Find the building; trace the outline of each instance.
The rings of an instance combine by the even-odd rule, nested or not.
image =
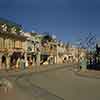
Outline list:
[[[4,68],[9,66],[10,68],[10,55],[14,52],[22,52],[23,51],[24,53],[25,49],[25,43],[26,37],[21,34],[20,31],[18,32],[17,28],[13,26],[14,27],[9,27],[9,25],[5,23],[0,23],[0,69],[4,69]],[[9,58],[9,62],[8,60]]]

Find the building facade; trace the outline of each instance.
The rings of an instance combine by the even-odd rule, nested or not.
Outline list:
[[[23,51],[24,53],[25,49],[25,43],[26,37],[22,35],[16,33],[16,30],[13,28],[12,27],[8,33],[8,28],[6,24],[0,24],[0,69],[4,69],[9,66],[10,68],[10,57],[13,52],[22,52]],[[9,62],[8,60],[9,58]]]

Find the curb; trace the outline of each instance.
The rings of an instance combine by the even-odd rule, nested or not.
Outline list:
[[[95,79],[100,79],[100,75],[92,75],[94,74],[90,75],[87,71],[86,73],[88,74],[86,74],[82,72],[81,74],[81,71],[77,70],[74,69],[73,71],[75,75],[79,76],[80,77],[88,78]]]
[[[33,73],[36,74],[37,73],[41,73],[50,71],[58,69],[66,68],[66,65],[65,64],[61,65],[54,65],[56,66],[52,65],[49,65],[49,67],[46,65],[41,67],[46,67],[46,69],[41,69],[38,71],[34,70],[36,71],[30,71],[27,69],[21,70],[20,72],[20,69],[17,73],[17,71],[7,72],[5,71],[0,73],[0,77],[12,77],[16,76],[27,75],[25,74],[29,75]],[[70,65],[69,64],[69,66],[70,66]],[[52,67],[53,66],[55,67]]]

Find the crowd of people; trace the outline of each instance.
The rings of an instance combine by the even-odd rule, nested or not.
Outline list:
[[[33,58],[32,55],[27,56],[27,58],[25,58],[25,53],[23,52],[14,52],[10,55],[5,54],[3,55],[2,56],[1,60],[2,58],[1,63],[2,69],[25,69],[27,67],[32,67],[33,62]],[[9,64],[9,68],[7,67]]]

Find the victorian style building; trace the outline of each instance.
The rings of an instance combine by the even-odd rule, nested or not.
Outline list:
[[[10,59],[9,58],[11,54],[16,51],[17,52],[25,51],[25,42],[26,38],[27,37],[23,36],[23,32],[21,32],[21,28],[18,32],[17,29],[15,26],[11,27],[8,27],[10,26],[4,23],[0,23],[0,69],[4,69],[2,68],[7,67],[9,66],[10,68]],[[8,60],[9,59],[9,62]]]

